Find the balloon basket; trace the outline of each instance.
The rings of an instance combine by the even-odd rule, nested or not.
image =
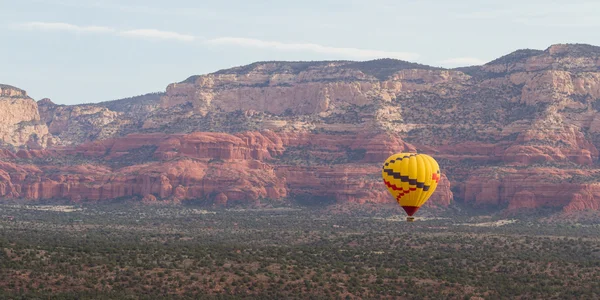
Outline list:
[[[407,218],[407,222],[414,222],[415,218],[415,217],[410,216],[408,217]]]

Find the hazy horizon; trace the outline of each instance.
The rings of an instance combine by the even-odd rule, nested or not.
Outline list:
[[[286,3],[271,1],[228,1],[199,3],[189,0],[172,1],[167,4],[156,0],[140,1],[34,0],[11,1],[0,0],[0,37],[5,42],[0,52],[5,57],[0,82],[23,89],[34,99],[49,98],[57,104],[94,103],[162,91],[171,83],[182,81],[190,76],[211,73],[219,70],[260,61],[301,61],[346,60],[362,61],[383,58],[394,58],[427,65],[449,68],[482,64],[519,49],[545,49],[553,44],[568,43],[600,44],[600,40],[595,33],[600,24],[594,13],[600,9],[600,3],[581,1],[544,2],[539,0],[527,1],[482,1],[468,0],[451,2],[426,0],[393,1],[389,0],[359,1],[345,1],[335,0]]]

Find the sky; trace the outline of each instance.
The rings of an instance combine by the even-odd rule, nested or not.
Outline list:
[[[165,90],[168,84],[181,81],[190,76],[205,74],[258,61],[370,60],[380,58],[393,58],[446,68],[483,64],[518,49],[544,49],[557,43],[584,43],[600,46],[600,1],[504,0],[296,0],[168,0],[0,0],[0,83],[12,85],[26,90],[33,99],[49,98],[57,104],[95,103]]]

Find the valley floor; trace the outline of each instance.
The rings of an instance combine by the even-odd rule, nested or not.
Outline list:
[[[124,204],[84,205],[79,207],[2,204],[0,210],[0,298],[89,299],[292,299],[296,298],[327,299],[379,298],[390,299],[536,299],[591,299],[600,297],[600,226],[597,218],[591,217],[569,222],[543,217],[511,216],[477,216],[444,212],[437,215],[425,208],[415,223],[404,222],[404,216],[391,211],[370,211],[296,207],[265,209],[212,209],[188,206],[148,206]]]

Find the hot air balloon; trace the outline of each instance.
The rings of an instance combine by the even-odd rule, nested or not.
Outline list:
[[[414,215],[417,211],[429,198],[434,192],[440,179],[440,171],[438,163],[430,156],[425,154],[409,153],[402,152],[391,156],[384,162],[382,173],[383,181],[391,194],[408,215],[407,221],[411,222],[414,221]]]

